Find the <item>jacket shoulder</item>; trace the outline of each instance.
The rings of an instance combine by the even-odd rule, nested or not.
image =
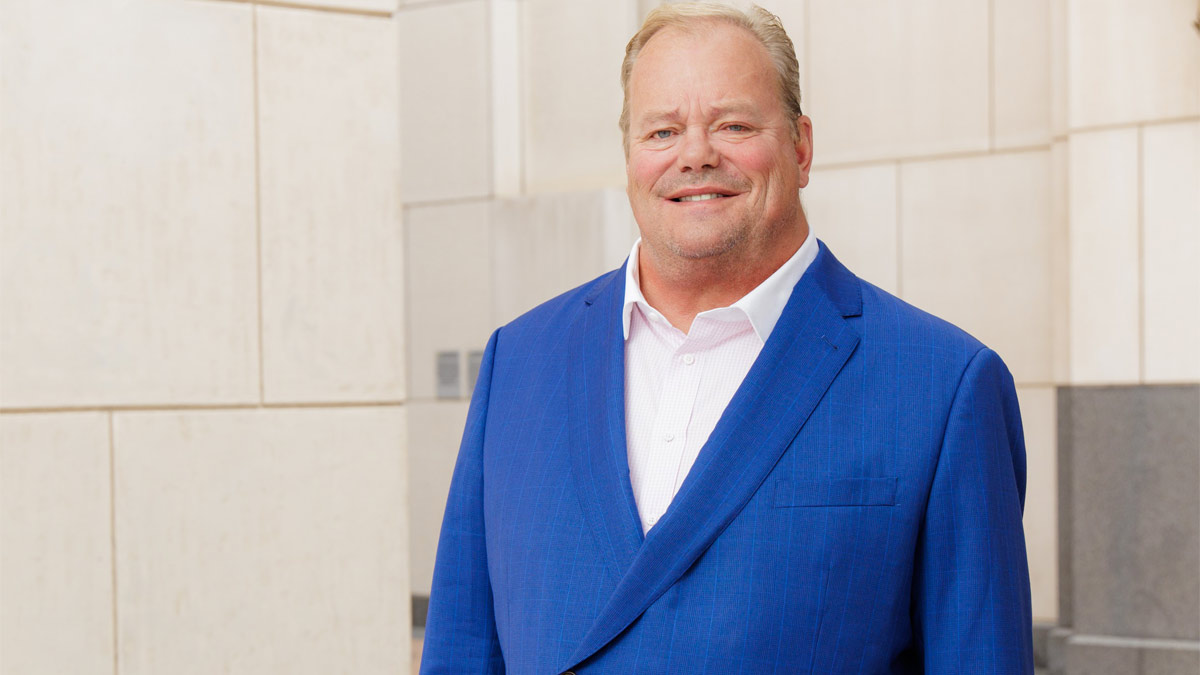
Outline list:
[[[913,305],[867,282],[860,279],[863,304],[863,314],[859,328],[865,337],[877,343],[886,343],[903,350],[929,350],[955,360],[969,360],[986,346],[981,341],[960,327]]]

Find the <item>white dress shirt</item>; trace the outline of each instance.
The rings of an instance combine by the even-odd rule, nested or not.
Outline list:
[[[789,260],[754,289],[730,306],[697,313],[687,334],[672,326],[663,315],[647,303],[640,289],[638,263],[640,239],[634,244],[627,263],[623,316],[625,343],[625,403],[628,458],[632,486],[644,533],[649,531],[666,511],[702,448],[778,321],[794,287],[818,253],[818,246],[812,232]]]

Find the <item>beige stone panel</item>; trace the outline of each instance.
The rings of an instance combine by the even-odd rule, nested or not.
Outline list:
[[[405,411],[398,407],[121,413],[115,415],[117,602],[121,675],[259,673],[380,675],[408,671],[410,627]]]
[[[483,349],[493,328],[492,317],[490,203],[483,201],[462,204],[434,205],[409,208],[406,214],[406,241],[408,280],[410,398],[429,399],[436,397],[436,359],[439,352],[451,351],[460,352],[460,367],[467,368],[466,352]],[[463,398],[469,397],[466,378],[460,377]]]
[[[247,402],[258,400],[257,321],[256,317],[252,17],[247,4],[139,0],[7,0],[0,4],[0,322],[0,406],[35,407]]]
[[[1145,380],[1153,382],[1200,382],[1200,122],[1145,127],[1144,132],[1143,179],[1144,295],[1145,335],[1144,354]]]
[[[405,203],[484,196],[491,192],[491,138],[488,3],[483,0],[417,6],[398,14],[401,92],[401,195]],[[507,91],[502,94],[508,98],[518,96],[518,91]]]
[[[996,148],[1019,147],[1048,144],[1051,134],[1051,10],[1045,0],[1004,0],[992,3],[993,57],[993,144]]]
[[[1057,411],[1056,388],[1052,386],[1018,387],[1017,391],[1024,431],[1027,465],[1026,494],[1024,512],[1024,526],[1031,584],[1033,614],[1035,621],[1054,623],[1058,617],[1057,447]]]
[[[860,277],[892,293],[898,293],[897,204],[896,196],[897,168],[894,163],[841,169],[819,169],[813,172],[809,186],[802,193],[805,210],[812,230],[820,240],[827,244],[836,257]]]
[[[69,673],[77,675],[110,675],[113,671],[113,638],[109,444],[107,415],[102,413],[0,414],[0,672],[8,674]]]
[[[1057,141],[1051,145],[1052,273],[1051,284],[1053,372],[1053,382],[1059,384],[1070,384],[1070,261],[1068,185],[1068,147],[1066,141]]]
[[[1068,124],[1074,128],[1163,119],[1200,114],[1200,42],[1193,24],[1197,11],[1196,0],[1155,0],[1147,2],[1131,2],[1127,0],[1067,0],[1068,60]]]
[[[490,52],[490,73],[492,194],[496,196],[511,196],[521,194],[524,168],[523,145],[521,135],[522,121],[521,96],[521,62],[522,38],[520,30],[523,0],[491,0],[488,9]]]
[[[1067,86],[1068,60],[1067,0],[1049,0],[1050,22],[1050,88],[1051,92],[1050,107],[1051,132],[1054,138],[1058,139],[1067,133],[1068,84]]]
[[[493,324],[499,326],[541,303],[621,265],[635,240],[633,218],[625,192],[612,189],[585,192],[548,194],[515,199],[496,200],[492,207],[492,278]]]
[[[1138,132],[1135,128],[1072,134],[1068,143],[1068,186],[1070,281],[1069,301],[1070,327],[1070,376],[1074,384],[1135,383],[1139,381],[1139,296],[1140,288],[1138,222]]]
[[[396,11],[399,5],[403,4],[406,0],[260,0],[261,4],[277,4],[333,10],[343,12],[350,12],[380,14],[389,14]]]
[[[428,597],[430,593],[437,547],[451,479],[456,461],[469,406],[468,401],[438,401],[434,402],[414,402],[410,404],[409,443],[411,536],[410,541],[412,594]]]
[[[609,2],[564,2],[560,0],[525,0],[523,23],[523,84],[525,183],[527,193],[625,186],[624,158],[618,122],[621,106],[620,68],[625,45],[638,26],[638,8],[635,0],[613,0]]]
[[[261,148],[263,337],[265,398],[271,402],[396,400],[404,397],[403,241],[397,185],[399,146],[395,26],[387,19],[289,9],[258,7],[259,108]]]
[[[859,0],[809,0],[808,31],[809,107],[814,126],[815,161],[819,164],[987,149],[989,142],[988,42],[988,0],[917,0],[901,3],[882,3]]]
[[[904,299],[963,328],[1000,354],[1020,384],[1043,384],[1051,381],[1051,246],[1050,155],[1048,151],[1003,154],[902,164],[900,181],[901,283]]]

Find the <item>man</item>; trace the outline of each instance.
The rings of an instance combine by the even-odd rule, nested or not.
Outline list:
[[[1032,673],[1029,588],[1021,521],[1025,474],[1022,434],[1011,377],[998,357],[966,334],[857,279],[811,234],[797,193],[806,186],[813,154],[811,121],[800,112],[797,67],[791,42],[770,13],[709,5],[670,5],[652,12],[628,48],[623,73],[628,192],[642,236],[624,266],[529,312],[492,335],[482,366],[449,496],[436,563],[422,665],[423,673]]]

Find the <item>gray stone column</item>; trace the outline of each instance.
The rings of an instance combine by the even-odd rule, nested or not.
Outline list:
[[[1069,675],[1195,675],[1200,672],[1200,385],[1063,387],[1059,391],[1060,628],[1053,632],[1049,651],[1051,672]]]

